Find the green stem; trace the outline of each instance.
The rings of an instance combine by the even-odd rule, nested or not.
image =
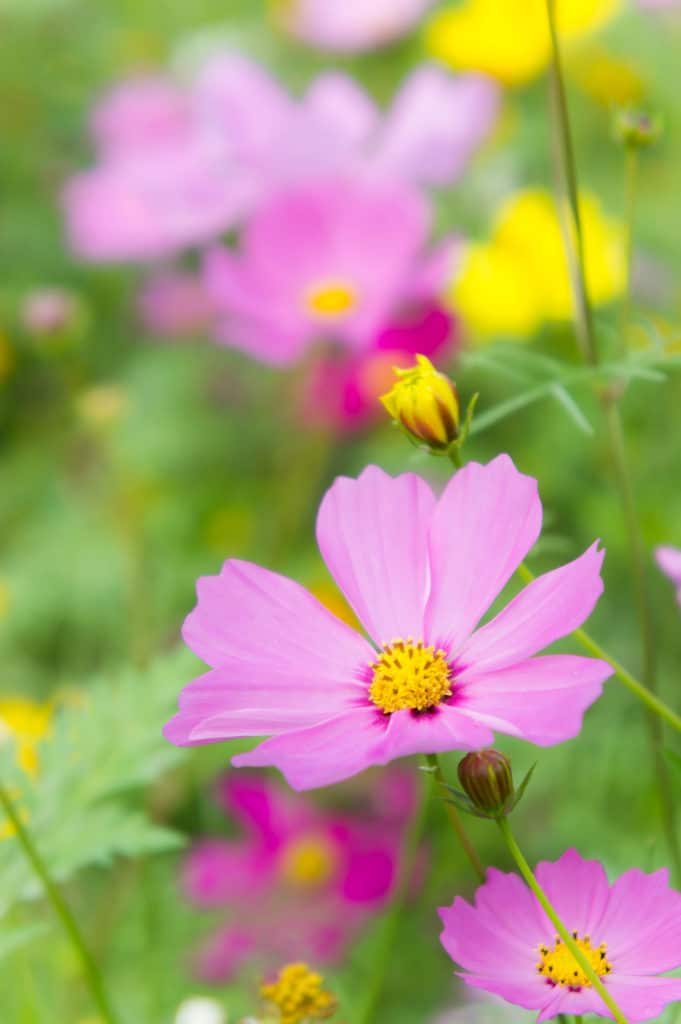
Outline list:
[[[417,858],[424,833],[433,785],[428,773],[424,773],[423,789],[417,809],[404,835],[399,864],[399,874],[392,892],[389,907],[386,914],[377,954],[372,965],[371,978],[367,997],[358,1019],[361,1024],[369,1024],[377,1018],[387,977],[393,958],[393,949],[399,925],[407,900]]]
[[[615,676],[651,711],[663,719],[677,731],[681,733],[681,717],[640,682],[615,658],[601,646],[584,629],[577,629],[572,634],[582,646],[592,655],[609,663],[613,669]],[[518,568],[518,573],[525,582],[532,582],[536,577],[524,563]]]
[[[553,116],[551,122],[557,166],[571,216],[572,225],[568,222],[566,242],[566,250],[573,287],[577,335],[585,360],[593,365],[597,363],[597,349],[591,309],[588,297],[585,273],[584,242],[580,211],[575,157],[569,119],[560,47],[556,21],[555,0],[545,0],[552,50],[552,61],[550,69],[550,79]],[[575,254],[568,243],[574,240]]]
[[[571,933],[565,926],[537,881],[514,837],[507,818],[503,816],[496,820],[507,846],[528,886],[534,894],[562,940],[594,988],[619,1024],[628,1024],[625,1017],[598,975],[575,941]]]
[[[31,865],[56,913],[81,963],[84,977],[98,1010],[106,1024],[116,1024],[116,1019],[108,1000],[96,962],[86,945],[77,923],[50,874],[32,840],[28,831],[5,788],[0,783],[0,805],[14,828],[18,840],[28,861]]]
[[[425,756],[438,785],[445,798],[445,808],[462,848],[479,880],[484,883],[486,876],[485,869],[475,848],[467,833],[459,812],[449,799],[449,794],[437,754],[430,754]]]
[[[639,161],[638,147],[634,145],[627,145],[625,151],[624,221],[625,281],[621,317],[621,332],[623,344],[626,351],[626,335],[631,313],[632,289],[633,247],[636,193],[637,188]]]
[[[582,1015],[575,1015],[574,1018],[574,1024],[583,1024],[583,1019]]]

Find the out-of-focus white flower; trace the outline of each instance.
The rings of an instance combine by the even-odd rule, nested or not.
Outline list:
[[[178,1009],[175,1019],[173,1024],[227,1024],[227,1014],[221,1005],[215,1000],[209,997],[201,996],[194,996],[185,1000]]]

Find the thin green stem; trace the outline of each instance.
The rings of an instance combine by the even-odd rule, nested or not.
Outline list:
[[[5,787],[0,784],[0,805],[15,830],[16,836],[28,861],[29,861],[65,931],[81,964],[84,977],[98,1010],[106,1024],[116,1024],[116,1019],[106,994],[96,961],[86,945],[77,923],[34,844],[27,828],[23,821]]]
[[[361,1024],[371,1024],[379,1015],[379,1009],[393,955],[395,940],[408,895],[420,846],[424,835],[426,822],[433,789],[433,781],[428,773],[424,773],[424,779],[420,799],[415,813],[404,835],[399,864],[399,874],[391,895],[390,904],[386,913],[377,954],[373,961],[368,994],[358,1019]]]
[[[461,846],[479,880],[484,883],[486,876],[485,868],[475,848],[467,833],[459,812],[450,801],[445,779],[440,764],[438,756],[434,754],[428,754],[426,760],[441,791],[446,798],[444,802],[445,808]]]
[[[507,818],[503,816],[496,820],[510,852],[527,884],[537,899],[558,933],[577,963],[612,1014],[618,1024],[628,1024],[625,1017],[589,961],[584,955],[577,943],[556,912],[537,880],[516,841]]]
[[[584,242],[580,211],[575,157],[569,118],[560,47],[556,21],[555,0],[545,0],[552,50],[552,60],[550,68],[550,83],[552,107],[551,123],[557,170],[570,216],[565,234],[566,249],[572,282],[577,336],[585,359],[594,366],[597,361],[597,346],[585,275]]]
[[[634,145],[627,145],[625,150],[624,173],[624,227],[625,283],[622,304],[621,320],[622,328],[622,340],[626,351],[626,334],[631,314],[632,294],[633,248],[637,186],[638,182],[639,159],[638,147]]]

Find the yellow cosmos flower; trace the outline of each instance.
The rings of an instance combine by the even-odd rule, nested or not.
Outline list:
[[[566,320],[572,316],[572,297],[560,223],[555,204],[549,193],[542,190],[525,190],[511,197],[498,212],[489,243],[470,244],[450,293],[451,301],[475,336],[530,336],[543,322]],[[588,193],[580,193],[580,210],[584,240],[587,285],[592,303],[601,304],[612,300],[622,293],[625,281],[624,241],[622,227],[604,215],[597,199]]]
[[[508,85],[519,85],[532,79],[548,65],[551,51],[545,0],[465,0],[458,7],[437,12],[425,26],[425,48],[430,55],[459,70],[478,71],[488,73]],[[622,0],[556,0],[556,14],[560,34],[565,41],[569,41],[599,27],[614,15]]]

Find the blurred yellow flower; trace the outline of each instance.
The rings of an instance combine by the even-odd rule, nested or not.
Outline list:
[[[23,697],[0,697],[0,744],[11,743],[16,747],[17,764],[29,775],[35,776],[38,769],[38,756],[37,749],[40,742],[48,733],[52,719],[53,707],[51,703],[42,704]]]
[[[577,84],[588,97],[607,108],[632,106],[640,102],[645,95],[646,89],[644,80],[635,65],[610,54],[602,46],[590,45],[572,56],[567,65],[566,70],[571,80]]]
[[[545,0],[465,0],[458,7],[437,12],[427,23],[425,31],[425,47],[429,55],[443,61],[456,69],[485,72],[508,85],[518,85],[531,80],[548,65],[551,51]],[[559,31],[564,40],[568,41],[597,28],[615,14],[622,0],[555,0]]]
[[[474,336],[530,336],[543,322],[569,319],[572,314],[571,290],[560,225],[554,201],[546,191],[537,189],[521,191],[506,201],[496,217],[490,242],[469,245],[450,293],[451,302]],[[580,194],[580,210],[584,240],[587,284],[591,301],[598,304],[610,301],[622,293],[625,277],[623,232],[621,226],[604,215],[596,197],[584,192]]]

